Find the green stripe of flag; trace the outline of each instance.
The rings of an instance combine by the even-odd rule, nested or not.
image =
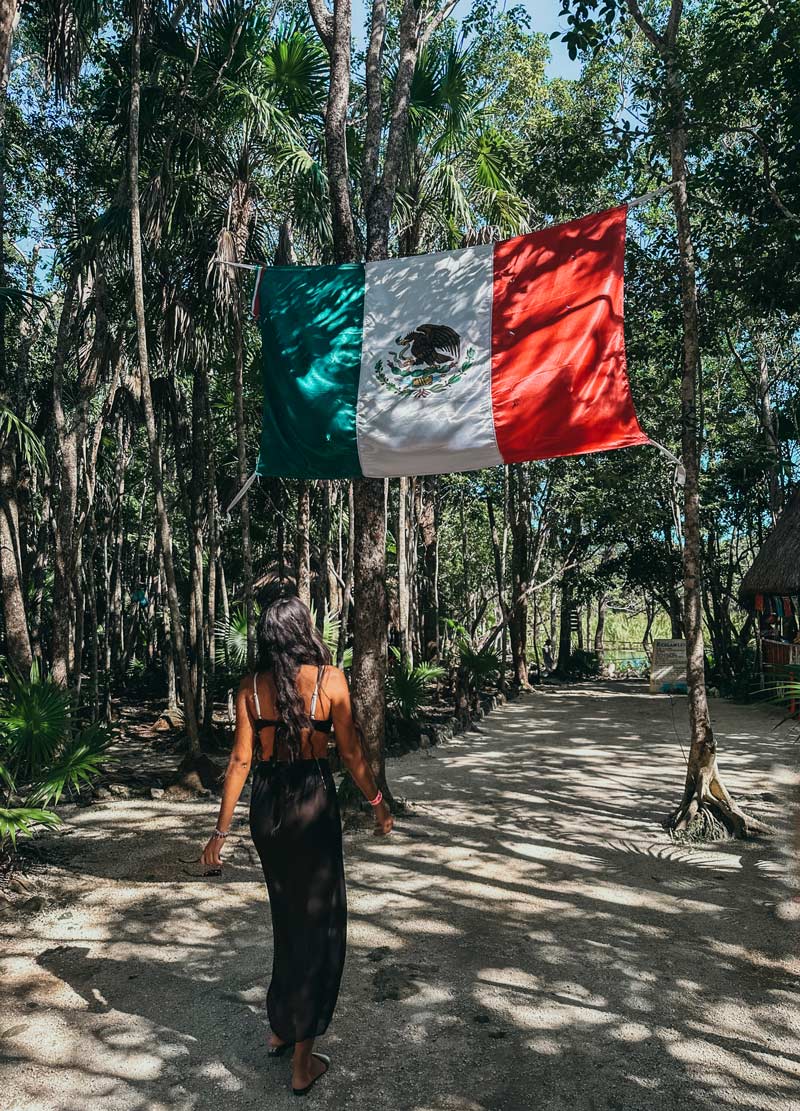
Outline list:
[[[262,371],[264,401],[261,444],[256,471],[262,476],[347,478],[360,475],[356,433],[356,411],[361,360],[364,295],[364,264],[314,267],[287,266],[266,268],[261,274],[258,295],[263,346]]]

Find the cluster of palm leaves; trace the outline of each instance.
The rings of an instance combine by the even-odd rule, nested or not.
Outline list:
[[[79,728],[74,721],[71,696],[68,691],[40,675],[38,665],[34,663],[29,677],[22,678],[11,673],[4,674],[4,688],[0,703],[0,847],[9,842],[15,847],[18,836],[30,836],[36,827],[57,825],[62,820],[52,807],[58,803],[65,791],[79,791],[82,786],[93,783],[104,766],[117,760],[107,752],[111,737],[107,726],[94,723]]]
[[[415,665],[408,660],[404,660],[399,650],[392,646],[392,652],[395,663],[387,678],[387,700],[404,722],[417,720],[434,683],[444,678],[447,673],[445,668],[437,664],[425,661],[420,662]]]
[[[247,614],[244,606],[235,606],[227,617],[220,619],[216,624],[217,662],[233,671],[243,671],[247,665]],[[340,636],[341,623],[339,614],[326,607],[323,617],[322,637],[332,656],[336,661]],[[352,648],[347,647],[337,665],[348,670],[352,664]],[[312,604],[310,608],[314,625],[318,624],[316,607]],[[256,604],[254,619],[258,620],[259,608]]]
[[[499,675],[501,668],[501,662],[497,651],[488,645],[477,647],[473,646],[468,639],[463,639],[458,642],[458,655],[459,667],[467,679],[471,690],[477,690],[493,681]]]

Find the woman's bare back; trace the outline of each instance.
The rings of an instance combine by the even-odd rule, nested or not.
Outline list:
[[[301,737],[300,759],[321,759],[327,755],[332,706],[332,700],[324,690],[328,667],[321,670],[314,664],[304,664],[299,667],[296,683],[307,713],[311,713],[315,687],[317,691],[316,705],[313,709],[313,719],[323,727],[304,731]],[[276,705],[276,689],[271,673],[265,670],[250,678],[248,705],[260,750],[260,759],[269,760],[273,752],[278,715]],[[286,759],[289,754],[278,751],[276,759]]]

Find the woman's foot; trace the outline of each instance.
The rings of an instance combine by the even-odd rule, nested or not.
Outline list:
[[[270,1056],[282,1056],[294,1043],[280,1038],[275,1034],[271,1032],[268,1042],[269,1052]]]
[[[293,1062],[292,1079],[292,1087],[295,1092],[301,1091],[307,1088],[329,1069],[329,1060],[324,1056],[312,1053],[309,1057],[305,1057]]]

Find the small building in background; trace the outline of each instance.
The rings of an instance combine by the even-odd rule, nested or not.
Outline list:
[[[798,486],[743,579],[739,592],[740,603],[754,615],[761,675],[769,674],[772,682],[776,673],[796,683],[800,680],[800,488]]]

